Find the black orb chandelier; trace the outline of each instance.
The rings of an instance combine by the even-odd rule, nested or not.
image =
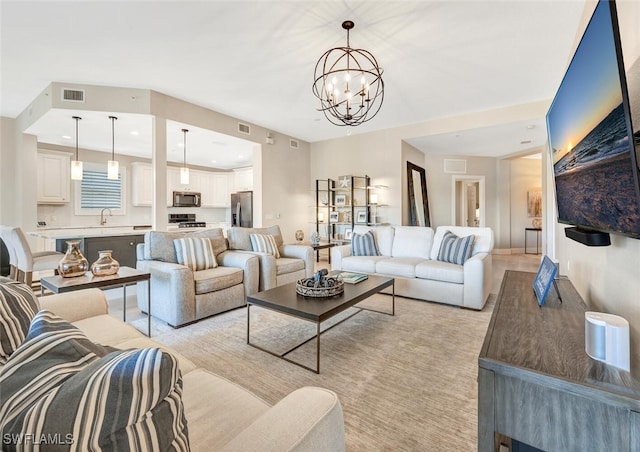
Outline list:
[[[347,32],[347,47],[336,47],[325,52],[316,64],[314,76],[313,93],[321,101],[321,106],[318,110],[323,112],[326,118],[332,123],[339,126],[357,126],[373,118],[379,111],[383,102],[384,94],[384,84],[382,78],[382,71],[373,55],[365,49],[354,49],[350,47],[349,38],[349,31],[354,28],[354,21],[343,21],[342,26]]]

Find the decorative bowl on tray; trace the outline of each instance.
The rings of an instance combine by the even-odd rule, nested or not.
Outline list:
[[[307,297],[314,297],[318,298],[323,297],[329,297],[340,294],[344,291],[344,283],[338,274],[338,276],[327,276],[328,272],[325,268],[316,273],[313,277],[300,279],[296,283],[296,292],[301,295]]]

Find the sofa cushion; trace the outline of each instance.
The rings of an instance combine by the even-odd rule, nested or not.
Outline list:
[[[30,287],[26,284],[12,281],[0,284],[0,363],[4,363],[8,358],[22,343],[27,335],[32,320],[36,314],[40,309],[40,305],[37,298]]]
[[[222,290],[242,283],[244,274],[242,268],[230,267],[218,267],[210,269],[197,271],[193,273],[195,284],[195,294],[202,294]]]
[[[277,260],[280,256],[278,246],[275,239],[273,235],[267,234],[250,234],[250,238],[251,246],[252,251],[270,254],[274,256]]]
[[[283,243],[282,235],[278,225],[262,228],[255,228],[233,227],[228,229],[227,233],[228,237],[229,249],[252,251],[250,238],[250,234],[266,234],[274,236],[278,249]]]
[[[292,273],[301,270],[305,270],[305,264],[304,260],[295,258],[280,258],[276,260],[276,275],[280,275]]]
[[[409,257],[394,257],[378,261],[375,267],[376,273],[391,276],[410,278],[415,278],[415,266],[425,260],[423,258]]]
[[[221,228],[214,228],[201,231],[189,232],[178,232],[150,231],[145,233],[144,260],[157,260],[165,262],[178,263],[173,240],[186,237],[199,238],[207,238],[211,239],[214,252],[216,256],[227,249],[228,247]]]
[[[351,256],[377,256],[381,255],[377,245],[375,237],[372,231],[368,231],[363,234],[353,234],[352,238],[351,247]]]
[[[156,348],[138,350],[112,351],[91,342],[74,326],[47,311],[43,311],[35,317],[26,340],[2,370],[0,381],[3,389],[0,406],[1,431],[5,434],[30,434],[36,437],[62,435],[61,440],[71,442],[80,450],[98,449],[113,450],[147,449],[166,450],[188,450],[189,446],[182,402],[182,383],[176,359]]]
[[[193,271],[203,270],[218,267],[212,245],[211,240],[207,238],[200,238],[185,237],[173,240],[178,263],[186,266]]]
[[[415,273],[417,278],[460,284],[464,284],[464,267],[460,265],[434,260],[427,261],[424,261],[415,266]]]
[[[183,377],[184,381],[183,401],[188,424],[192,450],[217,451],[234,438],[261,416],[269,410],[269,405],[255,395],[236,384],[222,377],[202,369],[197,369]]]
[[[431,248],[433,243],[434,230],[430,227],[410,226],[396,226],[395,228],[391,256],[396,257],[417,257],[429,260]]]
[[[372,231],[376,239],[376,242],[381,255],[386,256],[392,256],[392,246],[394,238],[395,228],[389,225],[381,226],[376,226],[354,225],[353,234],[363,234],[368,231]]]
[[[376,266],[377,262],[390,258],[385,256],[350,256],[342,259],[342,266],[341,270],[362,273],[374,274],[376,271]]]
[[[472,253],[470,254],[473,256],[479,253],[490,253],[493,248],[493,232],[491,228],[485,227],[444,226],[439,226],[436,230],[434,237],[430,259],[436,260],[440,249],[442,240],[446,232],[449,231],[460,237],[471,235],[475,236]]]
[[[448,230],[443,237],[438,254],[437,260],[451,263],[459,265],[463,265],[465,261],[471,257],[473,242],[475,236],[471,235],[464,237],[459,237]]]

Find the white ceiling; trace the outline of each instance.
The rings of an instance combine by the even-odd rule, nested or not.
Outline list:
[[[350,45],[370,50],[384,68],[385,98],[381,111],[373,120],[349,131],[353,134],[553,98],[565,71],[585,4],[584,0],[550,1],[541,0],[479,1],[233,1],[41,2],[1,1],[1,58],[0,115],[16,118],[51,81],[151,89],[311,142],[347,135],[347,128],[331,125],[318,110],[311,88],[315,63],[325,50],[347,43],[340,23],[348,18],[355,22]],[[408,137],[413,145],[424,150],[475,155],[501,155],[522,149],[521,141],[543,142],[547,138],[542,117],[529,129],[522,123],[423,137]],[[111,145],[109,113],[83,112],[80,146],[110,151]],[[131,138],[128,132],[149,123],[150,118],[116,114],[118,152],[138,152],[150,135]],[[62,135],[74,135],[74,124],[68,111],[54,112],[35,128],[40,141],[60,142]],[[202,136],[202,144],[194,133],[188,136],[189,157],[205,162],[216,147],[230,149],[242,144],[226,142],[221,136]]]

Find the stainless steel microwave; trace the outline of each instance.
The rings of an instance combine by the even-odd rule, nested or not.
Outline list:
[[[183,192],[173,191],[173,207],[201,207],[201,193],[195,192]]]

